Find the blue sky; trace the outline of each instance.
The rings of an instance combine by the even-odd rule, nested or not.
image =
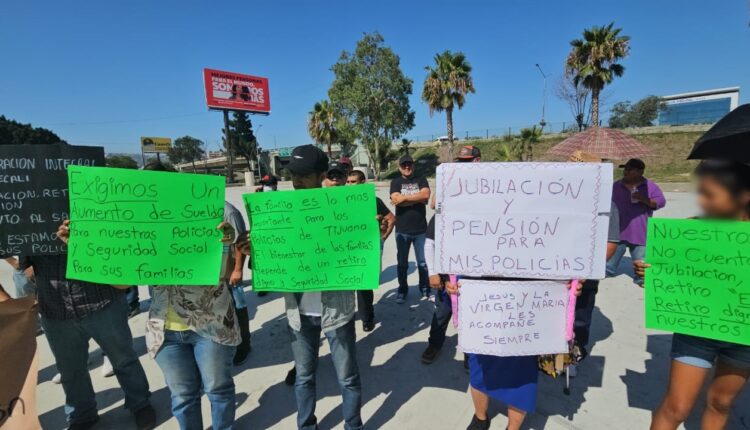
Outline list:
[[[217,149],[222,125],[221,113],[206,110],[200,71],[208,67],[269,77],[272,111],[270,117],[256,117],[254,123],[263,148],[309,144],[306,128],[307,113],[315,102],[325,97],[333,76],[329,69],[343,50],[352,50],[363,32],[378,30],[401,59],[404,72],[415,81],[411,104],[416,113],[416,126],[408,135],[444,134],[445,122],[443,115],[431,117],[419,97],[426,67],[436,52],[447,49],[464,51],[473,66],[477,93],[469,96],[465,108],[454,116],[458,136],[466,130],[525,126],[539,121],[544,83],[534,64],[538,62],[549,76],[546,119],[554,124],[573,119],[566,105],[554,96],[554,83],[561,75],[570,40],[579,36],[583,28],[615,21],[632,40],[632,54],[624,62],[626,75],[610,86],[608,101],[635,100],[649,94],[661,95],[730,86],[741,86],[741,103],[750,100],[750,22],[748,1],[669,0],[587,1],[578,0],[428,1],[239,1],[51,1],[5,0],[0,11],[0,45],[3,51],[0,69],[0,113],[22,122],[50,128],[72,144],[103,145],[111,152],[137,152],[139,135],[178,137],[187,134],[208,141],[210,149]]]

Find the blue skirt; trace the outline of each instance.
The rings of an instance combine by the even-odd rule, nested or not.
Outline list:
[[[472,387],[506,404],[527,412],[533,412],[535,408],[537,392],[538,360],[536,356],[502,357],[474,354],[469,354],[470,382]]]

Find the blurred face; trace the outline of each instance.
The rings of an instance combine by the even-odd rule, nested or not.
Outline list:
[[[714,218],[737,219],[746,216],[746,209],[750,201],[750,192],[744,192],[741,196],[734,195],[711,176],[704,176],[699,179],[698,184],[698,203],[706,217]]]
[[[400,172],[404,177],[408,177],[412,175],[414,172],[414,163],[410,162],[402,163],[399,167]]]
[[[350,175],[352,176],[348,176],[346,181],[346,185],[355,185],[364,183],[364,181],[360,181],[359,176],[357,175]]]
[[[332,171],[327,174],[327,178],[331,183],[332,186],[340,186],[345,184],[346,182],[346,177],[344,173],[342,172],[336,171]]]
[[[644,172],[642,169],[638,169],[634,167],[628,167],[630,166],[624,168],[623,174],[623,178],[626,182],[633,183],[641,181]]]

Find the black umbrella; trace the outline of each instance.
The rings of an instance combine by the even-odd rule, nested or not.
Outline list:
[[[712,159],[734,161],[750,163],[750,103],[738,107],[726,115],[714,125],[700,138],[696,141],[688,159]]]

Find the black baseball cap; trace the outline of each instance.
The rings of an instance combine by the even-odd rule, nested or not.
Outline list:
[[[331,161],[328,165],[327,173],[338,172],[345,176],[346,173],[346,168],[342,162],[338,161]]]
[[[643,161],[639,159],[633,158],[634,159],[630,159],[624,164],[618,166],[621,168],[634,168],[640,170],[645,170],[646,165]]]
[[[479,148],[475,146],[471,145],[466,145],[461,148],[459,152],[455,158],[455,161],[472,161],[476,159],[481,158],[481,152]]]
[[[315,173],[322,173],[327,171],[328,167],[328,157],[322,150],[313,145],[308,144],[293,148],[287,168],[293,175],[307,175]]]
[[[403,156],[399,158],[399,165],[402,165],[408,163],[412,163],[413,165],[414,161],[413,158],[409,155],[403,155]]]

